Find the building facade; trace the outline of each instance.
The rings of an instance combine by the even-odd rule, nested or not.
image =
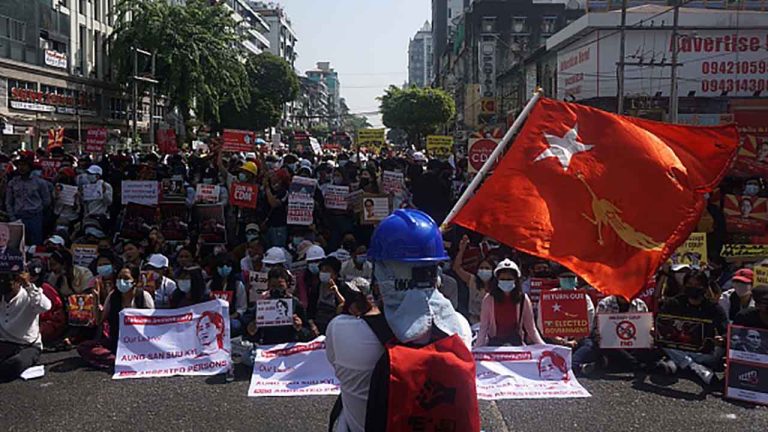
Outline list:
[[[308,130],[322,126],[328,126],[329,120],[329,96],[327,87],[324,81],[311,79],[305,76],[300,76],[300,93],[298,99],[295,104],[296,106],[294,119],[295,119],[294,125],[298,128]]]
[[[284,59],[294,68],[297,56],[296,48],[297,40],[296,33],[294,32],[291,21],[284,9],[275,3],[268,3],[260,1],[251,1],[250,4],[255,12],[261,16],[267,24],[269,28],[266,37],[269,43],[268,51],[273,54]]]
[[[428,21],[424,25],[409,42],[408,57],[408,82],[409,86],[426,87],[430,86],[433,78],[433,53],[432,30]]]
[[[330,62],[316,62],[316,69],[306,71],[306,75],[308,79],[317,82],[323,82],[327,88],[328,96],[328,105],[329,125],[331,128],[338,127],[340,123],[341,106],[340,83],[338,73],[330,66]]]
[[[271,44],[267,36],[270,32],[270,26],[260,14],[255,11],[247,0],[221,0],[220,2],[233,12],[232,16],[238,23],[238,31],[243,37],[242,45],[244,50],[252,54],[256,55],[270,50]]]

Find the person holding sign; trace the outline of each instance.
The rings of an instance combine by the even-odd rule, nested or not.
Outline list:
[[[58,174],[53,194],[54,202],[53,212],[56,217],[56,224],[68,227],[74,222],[76,222],[80,217],[81,208],[79,196],[79,190],[75,183],[76,172],[70,167],[66,167],[61,169]]]
[[[108,225],[109,215],[109,209],[113,200],[113,188],[109,183],[102,180],[103,173],[102,168],[97,165],[91,165],[87,171],[87,184],[81,187],[81,193],[82,205],[84,209],[85,217],[91,217],[99,220],[102,226]],[[100,189],[100,194],[94,193],[92,197],[85,193],[88,187]]]
[[[270,270],[268,274],[268,283],[269,293],[268,300],[284,300],[291,303],[293,312],[293,325],[286,325],[267,327],[259,324],[255,308],[250,312],[245,319],[248,323],[246,327],[244,337],[249,341],[263,345],[269,345],[292,342],[308,342],[316,336],[308,326],[305,310],[297,298],[288,293],[289,282],[291,277],[285,269],[277,267]]]
[[[5,209],[8,214],[9,220],[21,219],[25,227],[26,244],[33,245],[41,244],[44,238],[43,225],[43,211],[51,206],[51,193],[48,183],[40,177],[31,176],[33,156],[20,156],[15,163],[19,174],[9,181],[5,190]]]
[[[727,318],[731,321],[741,310],[754,306],[755,304],[752,294],[752,286],[754,274],[752,269],[744,268],[737,271],[731,279],[731,289],[724,291],[721,295],[718,303],[725,313]]]
[[[242,334],[243,325],[240,319],[246,311],[248,306],[248,300],[245,286],[236,272],[234,272],[234,262],[231,256],[224,254],[219,254],[216,258],[216,270],[208,284],[208,291],[215,297],[229,302],[230,322],[230,328],[233,338]]]
[[[558,293],[556,292],[566,293],[575,291],[578,287],[579,281],[578,276],[569,270],[559,273],[559,287],[553,290],[549,290],[548,293]],[[587,342],[588,337],[567,337],[556,336],[549,338],[551,343],[558,345],[567,346],[574,350]],[[586,313],[587,325],[589,329],[593,328],[595,309],[594,305],[590,297],[585,294],[586,306]],[[542,322],[542,314],[543,301],[540,301],[538,305],[537,322],[539,327],[546,336],[546,332]],[[573,364],[574,369],[580,367],[574,355]]]

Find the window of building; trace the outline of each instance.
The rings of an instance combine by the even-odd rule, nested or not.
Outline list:
[[[541,31],[543,35],[550,35],[556,32],[557,24],[557,16],[543,16],[541,26]]]
[[[12,79],[8,79],[8,87],[9,89],[14,88],[21,88],[31,90],[36,90],[37,88],[37,84],[33,82]]]
[[[12,41],[24,42],[25,38],[25,29],[26,31],[25,23],[6,16],[0,15],[0,38],[10,39]]]
[[[496,31],[496,17],[483,17],[481,21],[481,31],[484,33],[495,33]]]
[[[527,22],[527,17],[523,16],[513,16],[512,19],[512,33],[517,34],[526,34],[529,32]]]
[[[109,115],[111,119],[117,120],[121,120],[126,119],[127,115],[126,107],[127,109],[127,103],[123,98],[109,97]]]

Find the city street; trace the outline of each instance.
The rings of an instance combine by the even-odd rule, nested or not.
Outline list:
[[[240,366],[234,383],[225,383],[224,377],[181,377],[112,381],[108,374],[87,368],[74,351],[44,355],[42,361],[46,366],[47,376],[30,382],[19,381],[0,385],[0,398],[3,402],[0,421],[8,431],[69,430],[276,431],[325,431],[328,413],[335,399],[328,397],[248,398],[246,394],[251,371]],[[483,431],[712,431],[716,430],[747,431],[764,431],[768,429],[768,409],[724,400],[717,394],[704,394],[698,385],[685,378],[679,380],[655,376],[635,380],[630,373],[579,380],[594,396],[586,399],[513,400],[481,403]]]

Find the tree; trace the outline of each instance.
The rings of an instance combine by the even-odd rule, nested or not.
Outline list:
[[[391,128],[397,128],[405,130],[408,135],[410,143],[418,146],[423,136],[433,133],[440,127],[444,125],[454,117],[456,109],[453,99],[445,92],[439,89],[413,87],[405,89],[401,89],[391,85],[379,99],[381,103],[380,108],[384,125]]]
[[[159,92],[170,99],[171,106],[178,107],[185,124],[189,125],[192,111],[199,116],[208,111],[218,119],[220,105],[227,99],[241,107],[248,98],[247,76],[240,49],[242,38],[237,31],[237,25],[230,11],[220,3],[213,4],[205,0],[187,0],[183,6],[165,1],[149,0],[120,0],[116,7],[116,25],[110,40],[110,54],[119,82],[130,84],[134,66],[132,48],[136,48],[156,53],[156,76]]]
[[[221,108],[221,127],[261,130],[277,125],[283,113],[283,107],[285,103],[295,100],[299,93],[299,80],[289,63],[281,58],[269,53],[249,56],[246,64],[246,68],[249,96],[244,105],[240,106],[233,100],[226,101]]]

